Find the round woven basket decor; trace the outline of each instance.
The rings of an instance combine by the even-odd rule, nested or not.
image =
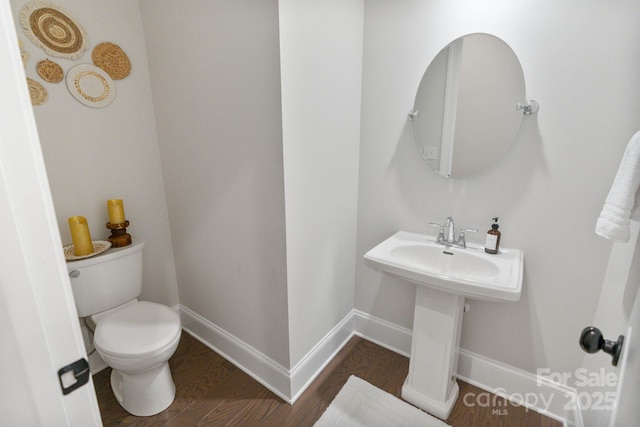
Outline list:
[[[32,105],[40,105],[46,102],[48,98],[48,94],[45,88],[39,83],[27,77],[27,82],[30,96]]]
[[[116,44],[108,42],[104,42],[99,44],[93,49],[92,56],[93,63],[108,73],[111,78],[115,80],[119,80],[128,76],[131,70],[131,64],[129,59],[125,52]]]
[[[22,40],[19,40],[19,45],[22,61],[25,68],[26,70],[27,62],[29,61],[30,57],[30,56],[29,52],[25,50],[23,44]]]
[[[85,33],[79,24],[66,13],[55,7],[36,1],[25,5],[20,12],[20,22],[25,34],[34,44],[45,51],[48,55],[70,59],[80,58],[87,46],[87,42]]]
[[[39,76],[44,80],[51,83],[58,83],[63,80],[64,74],[62,67],[58,64],[47,59],[42,61],[41,61],[36,65],[36,69]]]

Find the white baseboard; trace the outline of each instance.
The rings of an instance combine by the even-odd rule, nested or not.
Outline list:
[[[291,403],[290,371],[266,355],[184,306],[179,305],[178,310],[181,320],[183,329],[200,341],[224,357],[287,402]]]
[[[292,396],[291,402],[295,402],[311,383],[322,371],[326,366],[337,354],[353,335],[353,318],[350,312],[344,319],[340,322],[297,363],[290,372]]]
[[[296,400],[349,340],[353,336],[352,315],[348,315],[336,326],[290,370],[273,360],[263,353],[214,324],[186,307],[180,305],[177,309],[180,315],[183,329],[241,369],[291,405]]]
[[[459,361],[456,375],[459,379],[499,396],[507,399],[513,403],[535,411],[548,417],[566,423],[568,418],[572,418],[568,408],[571,406],[572,396],[577,392],[572,388],[551,382],[534,374],[463,349],[459,349]],[[474,396],[467,396],[466,402],[472,405],[485,402],[482,397]]]
[[[462,380],[482,389],[493,393],[540,413],[569,425],[577,427],[582,427],[580,413],[569,413],[565,407],[571,407],[570,403],[576,400],[571,396],[576,394],[574,389],[550,382],[533,374],[485,357],[463,349],[459,349],[459,360],[456,376]],[[410,356],[412,331],[355,309],[352,313],[354,317],[355,334],[405,356]],[[466,400],[471,404],[476,402],[470,396]],[[576,421],[566,421],[570,419]]]
[[[353,335],[357,335],[397,353],[408,357],[410,353],[412,331],[358,310],[353,310],[321,340],[292,369],[288,369],[246,343],[184,306],[178,306],[183,328],[206,345],[226,358],[288,403],[293,403],[303,392]],[[575,398],[575,389],[550,382],[533,374],[460,348],[457,378],[562,422],[566,425],[582,427],[580,412],[574,413],[566,409]],[[466,398],[471,405],[475,401],[472,396]]]
[[[400,326],[358,310],[354,309],[351,314],[353,316],[354,332],[357,335],[383,347],[402,355],[406,357],[410,357],[412,336],[412,330]]]

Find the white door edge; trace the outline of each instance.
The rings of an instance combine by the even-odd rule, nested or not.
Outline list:
[[[24,369],[26,386],[31,394],[36,414],[24,414],[32,419],[38,419],[41,425],[74,425],[83,426],[102,425],[92,381],[67,395],[63,395],[57,373],[60,368],[86,356],[66,268],[52,200],[18,45],[10,4],[8,0],[0,0],[0,107],[0,223],[3,229],[0,247],[0,295],[11,326],[3,330],[12,330],[11,342],[16,344],[14,360],[22,361],[21,366],[1,366],[0,369]],[[3,396],[8,407],[16,396]],[[22,404],[16,401],[17,408]]]

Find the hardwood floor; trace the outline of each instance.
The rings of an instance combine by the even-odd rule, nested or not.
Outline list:
[[[311,385],[293,405],[289,405],[235,366],[186,333],[183,332],[180,344],[170,363],[176,387],[176,398],[170,407],[160,414],[150,417],[136,417],[127,413],[116,401],[109,385],[110,367],[95,375],[94,382],[104,425],[109,426],[274,426],[291,426],[300,427],[313,426],[351,375],[355,375],[384,390],[399,397],[401,388],[408,371],[408,359],[358,337],[351,339]],[[519,406],[514,405],[493,395],[488,399],[485,391],[458,380],[461,397],[470,394],[472,398],[459,398],[446,424],[458,427],[477,426],[522,426],[561,427],[561,423]],[[472,404],[465,405],[462,400]]]

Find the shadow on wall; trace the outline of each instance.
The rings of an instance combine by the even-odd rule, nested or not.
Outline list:
[[[379,274],[376,270],[375,274],[379,276],[379,283],[376,283],[376,293],[373,307],[371,312],[384,319],[389,319],[388,311],[390,310],[389,301],[394,301],[395,306],[407,307],[407,311],[403,316],[406,323],[399,325],[413,330],[413,321],[416,291],[417,284],[408,281],[392,277],[385,274]],[[411,348],[403,350],[409,353]]]
[[[631,264],[624,289],[622,301],[623,313],[626,319],[630,318],[632,310],[640,285],[640,240],[639,238],[635,245],[633,260]]]
[[[498,360],[512,366],[545,367],[549,365],[545,349],[540,346],[535,346],[534,343],[542,342],[542,329],[539,323],[540,315],[535,304],[535,300],[530,285],[529,275],[527,273],[525,254],[525,266],[521,299],[516,302],[492,302],[477,300],[466,300],[471,309],[465,313],[463,319],[461,347],[479,348],[483,347],[476,341],[494,342],[517,342],[519,346],[510,349],[509,354],[492,352],[490,348],[495,347],[490,345],[481,355]],[[465,326],[486,321],[486,312],[492,312],[499,313],[499,318],[506,320],[497,324],[486,324],[486,336],[481,337],[473,336],[475,328],[470,328]]]

